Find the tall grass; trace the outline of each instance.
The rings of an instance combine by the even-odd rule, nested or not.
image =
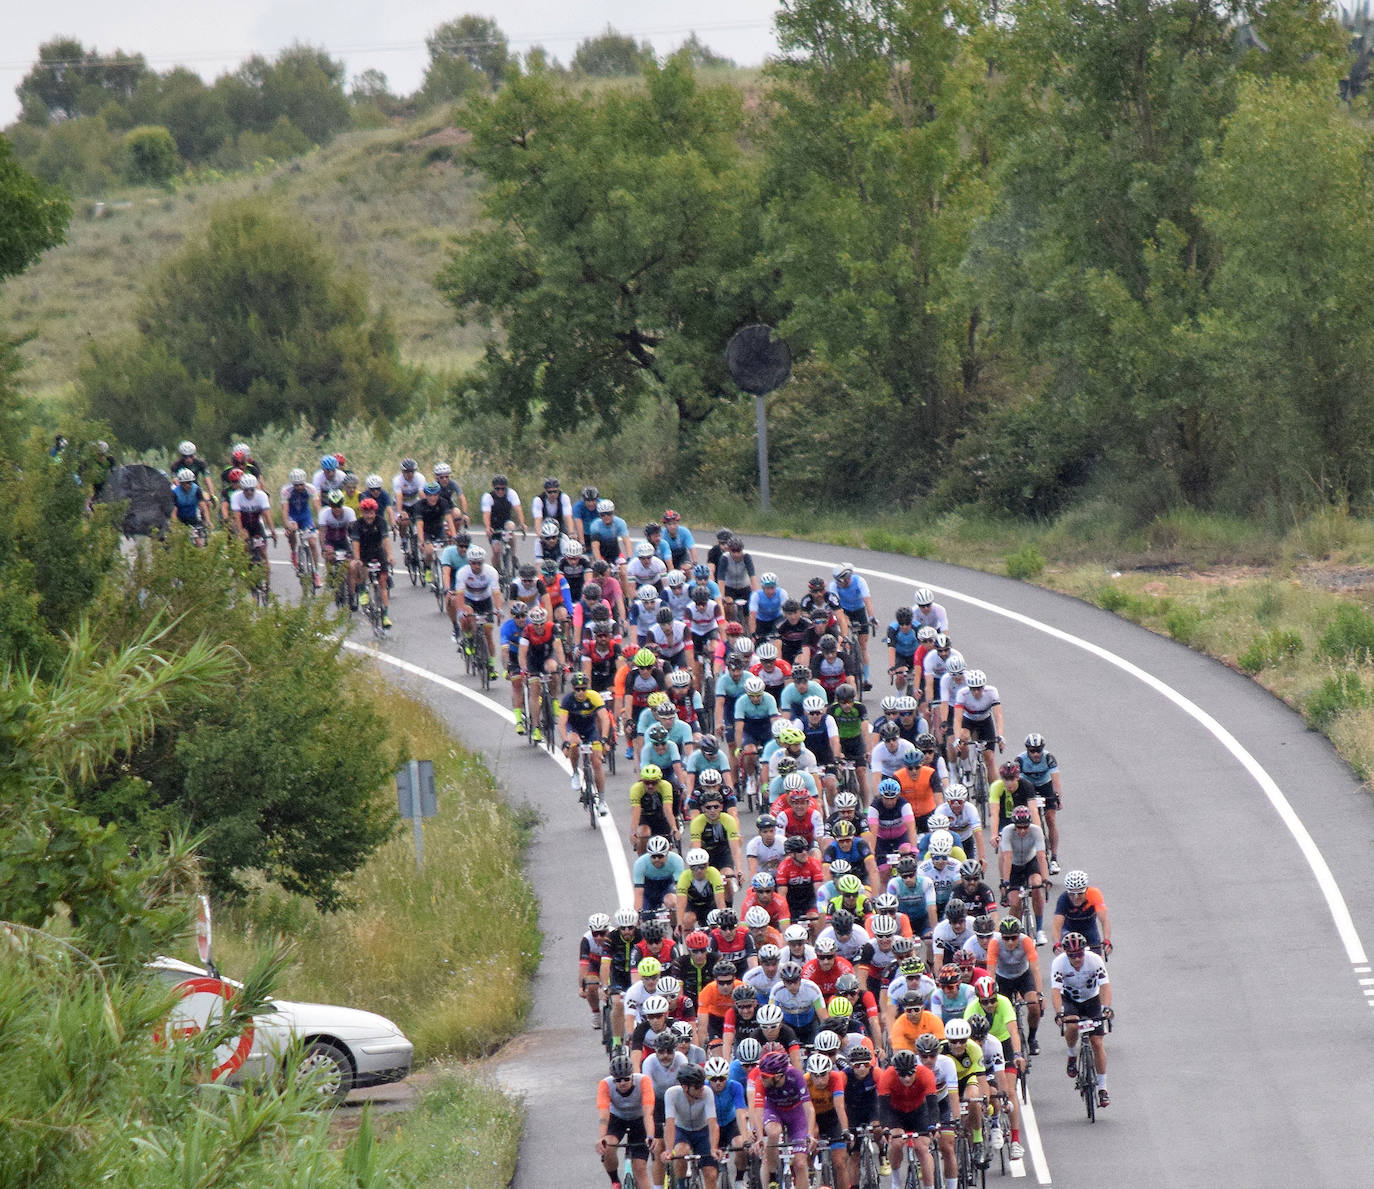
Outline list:
[[[339,1003],[375,1010],[394,1019],[416,1046],[417,1062],[440,1056],[471,1057],[486,1053],[521,1031],[529,1004],[529,981],[541,960],[537,904],[520,866],[529,823],[516,818],[478,758],[455,743],[441,719],[419,700],[389,688],[377,706],[411,756],[434,759],[439,815],[425,821],[425,865],[416,871],[409,828],[358,871],[347,890],[357,906],[326,916],[302,898],[262,887],[244,904],[221,910],[217,941],[220,965],[230,972],[246,968],[256,948],[284,941],[293,944],[293,959],[278,988],[283,997]],[[395,798],[394,786],[377,792],[388,801]]]

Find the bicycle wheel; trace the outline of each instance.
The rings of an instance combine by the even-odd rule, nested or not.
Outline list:
[[[750,772],[745,779],[745,797],[749,812],[754,813],[759,807],[759,784],[757,772]]]
[[[585,760],[580,767],[582,787],[582,801],[587,811],[591,828],[596,830],[598,823],[597,798],[594,774],[589,760]]]
[[[602,992],[600,1013],[601,1023],[601,1036],[603,1047],[609,1056],[613,1049],[612,1020],[609,998],[609,994],[604,988]]]
[[[1083,1097],[1089,1122],[1095,1124],[1096,1104],[1096,1080],[1095,1059],[1090,1041],[1085,1038],[1080,1040],[1080,1048],[1078,1082],[1080,1091]]]
[[[820,1184],[824,1186],[835,1186],[833,1159],[831,1151],[828,1147],[822,1150],[820,1158]]]
[[[858,1156],[858,1189],[879,1189],[879,1183],[878,1164],[872,1138],[865,1135],[860,1142]]]
[[[471,661],[478,672],[482,689],[486,692],[490,687],[490,660],[485,630],[485,623],[480,619],[475,622],[474,633],[474,653]]]

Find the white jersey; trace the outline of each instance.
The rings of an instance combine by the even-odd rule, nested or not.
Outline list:
[[[621,996],[626,1013],[633,1021],[636,1026],[640,1019],[640,1008],[645,1000],[657,992],[648,990],[645,981],[641,979],[634,982]]]
[[[1093,952],[1086,951],[1081,967],[1075,970],[1067,954],[1062,953],[1055,957],[1051,967],[1052,984],[1061,990],[1066,1004],[1087,1002],[1098,995],[1100,987],[1110,983],[1105,962]]]
[[[911,606],[913,614],[913,626],[918,629],[924,626],[930,626],[943,633],[948,632],[948,617],[945,609],[940,603],[933,603],[925,610],[913,602]]]
[[[981,1042],[981,1046],[985,1070],[994,1075],[1002,1072],[1006,1067],[1006,1061],[1001,1041],[989,1032]]]
[[[980,691],[976,691],[965,685],[957,693],[954,704],[963,708],[963,722],[983,722],[991,719],[993,707],[1000,704],[1000,698],[996,687],[986,684]]]
[[[945,696],[945,687],[940,683],[946,672],[946,667],[950,660],[957,659],[963,663],[964,658],[958,650],[951,649],[948,657],[942,658],[936,649],[932,648],[925,653],[922,664],[922,670],[924,677],[933,678],[937,700],[942,701],[948,700]]]
[[[551,517],[556,520],[561,518],[565,523],[570,523],[572,519],[572,503],[567,493],[561,493],[556,501],[551,501],[541,493],[532,500],[532,515],[536,525],[545,517]],[[517,501],[512,501],[512,506],[516,506]]]
[[[243,512],[256,513],[261,513],[270,509],[270,497],[260,488],[254,491],[251,499],[245,492],[237,490],[232,493],[230,500],[231,511],[235,513]]]
[[[467,600],[483,600],[492,598],[494,593],[499,587],[499,578],[493,566],[485,564],[480,572],[476,572],[466,563],[458,572],[455,579],[455,587],[461,587]]]
[[[958,1095],[958,1071],[953,1059],[949,1054],[941,1052],[937,1057],[933,1071],[935,1079],[938,1097],[942,1099],[951,1094],[957,1099]]]
[[[782,1009],[785,1013],[801,1016],[809,1015],[814,1009],[816,1004],[824,1002],[824,997],[817,984],[810,979],[802,978],[795,992],[782,983],[775,985],[770,995],[770,1001]]]
[[[781,831],[776,831],[774,845],[768,847],[757,834],[747,843],[746,856],[756,859],[760,870],[772,873],[785,855],[784,843],[785,839]]]
[[[943,808],[946,815],[951,817],[950,830],[960,842],[971,840],[974,831],[981,830],[981,821],[976,807],[971,801],[964,801],[958,816],[952,814],[950,805],[946,803]],[[967,854],[969,848],[964,848]]]
[[[816,939],[818,943],[823,938],[828,938],[835,942],[839,955],[852,963],[863,947],[870,939],[866,931],[856,924],[852,928],[849,936],[842,938],[837,934],[832,926],[828,926],[819,933]]]
[[[395,475],[392,482],[393,493],[397,504],[410,504],[416,501],[426,485],[427,481],[423,473],[416,470],[408,480],[403,472]]]
[[[626,573],[631,582],[637,586],[655,585],[661,581],[668,571],[664,561],[655,555],[646,558],[634,557],[626,566]]]
[[[938,679],[936,686],[936,700],[946,705],[952,705],[956,699],[959,692],[965,688],[962,670],[957,676],[947,670]]]
[[[908,990],[915,990],[921,997],[925,1005],[929,1004],[936,987],[934,980],[927,974],[921,974],[909,977],[901,973],[900,968],[893,977],[885,990],[889,1003],[900,1009],[903,997]]]
[[[874,748],[870,758],[870,770],[878,774],[880,778],[895,777],[896,773],[906,766],[908,757],[917,755],[914,745],[900,738],[895,752],[889,749],[886,742],[879,742]]]
[[[330,491],[343,488],[346,472],[341,468],[336,468],[334,471],[327,473],[320,469],[315,472],[311,480],[311,485],[322,495]]]
[[[956,929],[947,918],[939,921],[931,933],[931,944],[934,949],[943,948],[952,952],[964,948],[967,943],[974,938],[970,917],[965,916],[963,928]]]
[[[756,966],[746,971],[742,976],[742,982],[752,988],[756,994],[767,1000],[771,995],[772,990],[779,982],[775,969],[774,975],[770,978],[761,966]]]
[[[695,635],[704,636],[717,629],[719,620],[722,614],[720,606],[715,600],[708,600],[705,604],[689,603],[688,618],[691,630]]]

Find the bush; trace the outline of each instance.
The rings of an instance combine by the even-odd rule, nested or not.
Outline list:
[[[1374,659],[1374,618],[1354,603],[1342,603],[1337,609],[1333,620],[1323,632],[1318,642],[1317,655],[1334,660],[1361,663],[1368,663]]]
[[[1016,552],[1006,556],[1005,563],[1008,576],[1014,579],[1025,581],[1033,580],[1041,575],[1046,565],[1045,558],[1034,545],[1028,544]]]
[[[1202,620],[1202,614],[1197,608],[1186,605],[1170,605],[1164,613],[1165,627],[1171,637],[1177,641],[1186,645],[1193,643]]]
[[[1274,629],[1255,638],[1247,650],[1238,657],[1238,663],[1243,670],[1252,674],[1297,656],[1303,651],[1303,640],[1294,632],[1282,629]]]
[[[168,130],[159,126],[144,125],[131,130],[124,136],[125,176],[132,182],[166,186],[176,174],[179,162],[176,142]]]
[[[1326,678],[1314,694],[1308,699],[1304,712],[1310,725],[1323,732],[1328,731],[1337,718],[1348,712],[1369,708],[1374,702],[1374,690],[1366,686],[1355,672],[1343,672]]]

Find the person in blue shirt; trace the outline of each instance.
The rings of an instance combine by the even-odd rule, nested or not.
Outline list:
[[[671,550],[663,538],[661,525],[657,523],[647,523],[644,527],[644,538],[654,549],[655,556],[661,559],[668,569],[673,569]]]
[[[856,573],[851,563],[843,562],[834,567],[831,578],[826,587],[827,591],[836,597],[849,626],[858,640],[862,659],[864,690],[872,689],[868,651],[868,638],[875,619],[870,589],[865,579]]]
[[[746,1100],[743,1086],[731,1077],[731,1065],[724,1057],[716,1056],[706,1061],[705,1072],[708,1084],[713,1093],[719,1133],[718,1146],[722,1152],[734,1148],[734,1158],[737,1174],[742,1176],[746,1170],[747,1158],[743,1137],[746,1133]],[[726,1184],[730,1180],[727,1173]]]
[[[510,605],[510,618],[501,624],[496,659],[503,661],[511,686],[511,703],[517,722],[517,733],[523,733],[523,684],[524,680],[519,663],[519,645],[521,636],[528,624],[528,607],[523,601],[515,600]],[[441,564],[450,564],[441,554]],[[455,547],[450,546],[445,549],[444,554]]]
[[[902,668],[907,672],[896,674],[894,681],[895,687],[899,693],[903,693],[908,682],[914,684],[915,656],[919,643],[913,612],[910,607],[898,607],[894,620],[889,624],[886,635],[889,665],[888,670],[890,674]]]
[[[590,528],[597,518],[596,506],[600,498],[598,488],[589,484],[582,489],[581,498],[572,505],[573,528],[578,531],[578,538],[586,548],[590,548]]]
[[[692,571],[692,586],[705,585],[708,590],[710,599],[719,601],[721,594],[721,589],[718,583],[713,578],[710,567],[704,563],[694,563]]]
[[[748,602],[748,631],[760,642],[774,633],[783,614],[782,607],[789,597],[784,589],[779,586],[777,574],[766,571],[759,579],[759,588],[751,593]]]
[[[663,515],[663,540],[669,550],[671,567],[676,569],[688,564],[695,563],[696,558],[694,538],[690,530],[681,524],[680,517],[673,509],[666,509]]]
[[[174,513],[179,522],[193,526],[203,523],[208,529],[210,506],[208,498],[196,482],[193,471],[189,468],[182,468],[177,472],[176,481],[171,488],[174,501]]]
[[[623,518],[616,515],[613,501],[601,498],[596,505],[597,517],[588,527],[588,544],[591,548],[594,556],[603,560],[618,570],[618,576],[622,587],[629,585],[624,565],[630,554],[627,525]]]

